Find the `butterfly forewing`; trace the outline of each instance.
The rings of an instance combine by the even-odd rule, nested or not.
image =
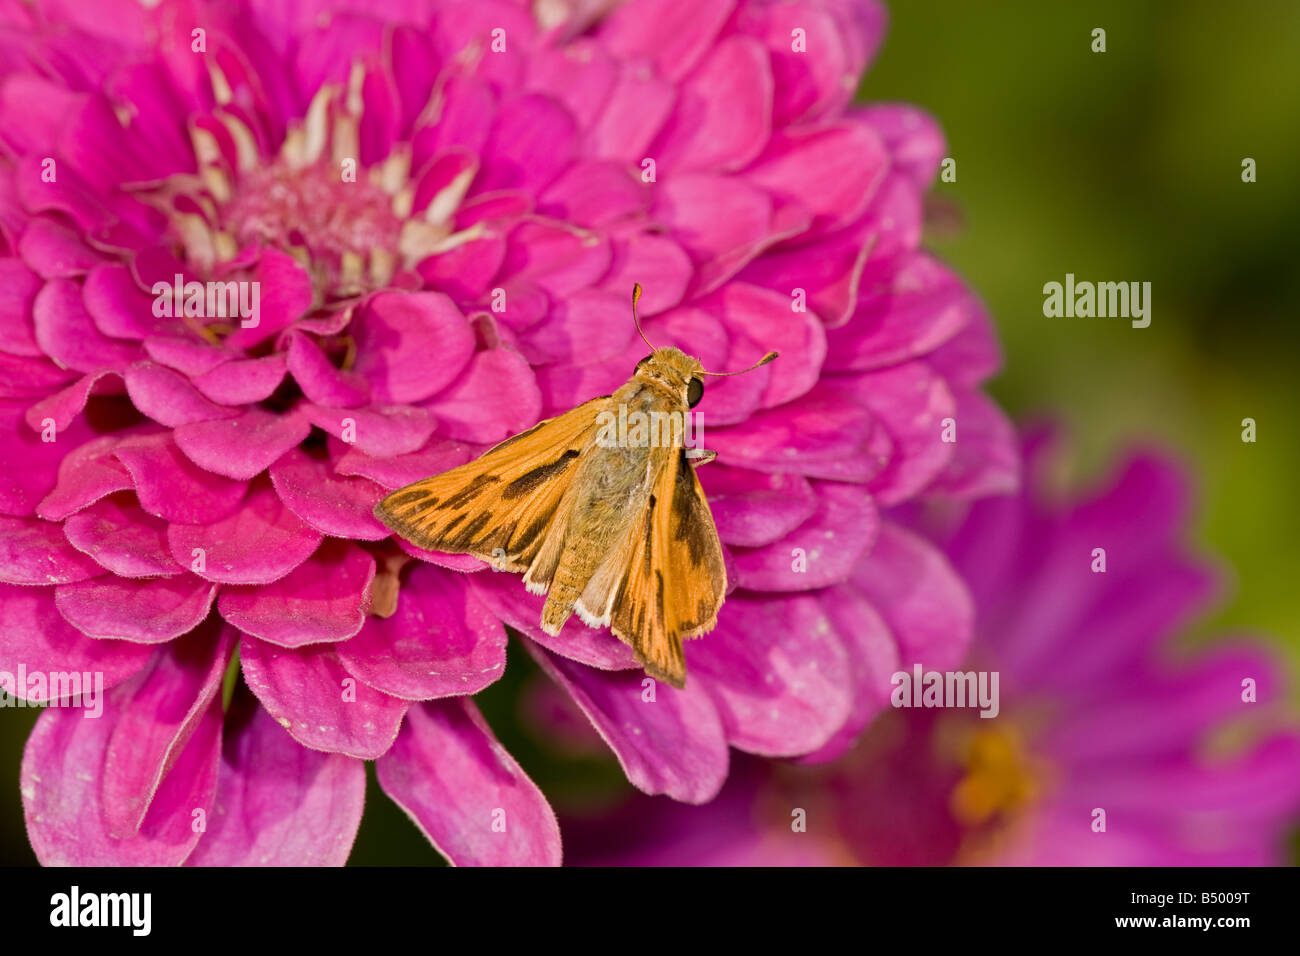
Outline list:
[[[587,402],[560,416],[542,422],[532,428],[497,445],[476,460],[446,472],[419,481],[391,493],[378,503],[374,513],[392,530],[425,550],[471,554],[509,571],[525,571],[536,556],[557,518],[563,516],[564,498],[581,457],[593,440],[595,415],[608,400],[607,396]]]

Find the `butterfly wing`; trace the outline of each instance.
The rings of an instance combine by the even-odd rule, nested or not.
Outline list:
[[[631,646],[648,674],[681,688],[685,681],[684,640],[709,632],[715,625],[727,586],[725,566],[716,527],[697,476],[680,449],[661,470],[643,520],[637,524],[615,560],[624,562],[625,574],[614,595],[610,617],[611,631]]]
[[[560,416],[539,423],[528,430],[497,445],[472,462],[416,482],[387,495],[375,507],[375,516],[399,535],[425,550],[470,554],[506,571],[527,571],[539,552],[557,518],[563,519],[566,495],[579,460],[594,439],[596,414],[608,404],[608,396],[589,401]]]

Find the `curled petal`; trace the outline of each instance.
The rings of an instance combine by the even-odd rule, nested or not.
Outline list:
[[[1014,427],[999,407],[980,392],[957,387],[952,391],[956,403],[953,417],[961,439],[954,443],[953,457],[926,489],[926,493],[958,498],[976,498],[1013,493],[1018,486],[1020,465],[1018,447]]]
[[[8,318],[5,340],[0,346],[0,351],[13,355],[39,358],[43,353],[35,337],[31,313],[32,303],[43,284],[40,278],[16,258],[0,258],[0,294],[0,314]]]
[[[606,670],[628,669],[638,667],[630,647],[615,638],[605,630],[586,627],[575,614],[554,638],[540,628],[543,597],[528,592],[517,575],[495,571],[471,577],[469,584],[475,595],[505,623],[558,654],[591,667]]]
[[[792,532],[811,517],[818,508],[818,500],[809,481],[797,475],[761,473],[714,463],[697,471],[721,539],[726,545],[753,548],[765,546]]]
[[[335,470],[342,475],[367,477],[386,489],[398,488],[464,463],[472,457],[470,446],[457,442],[434,442],[421,451],[390,458],[372,457],[354,448],[349,450],[336,461]]]
[[[428,551],[420,548],[401,538],[396,538],[396,542],[402,551],[420,561],[452,570],[466,572],[473,572],[482,570],[488,567],[487,563],[470,555]]]
[[[117,713],[105,754],[101,787],[104,815],[110,836],[121,840],[136,834],[164,777],[176,764],[190,738],[207,718],[210,704],[220,704],[218,691],[234,644],[234,633],[226,628],[208,627],[173,643],[155,657],[151,669],[113,691],[113,708]]]
[[[274,719],[300,743],[314,749],[374,760],[384,754],[393,743],[409,703],[369,687],[348,672],[339,659],[334,644],[320,644],[289,650],[251,638],[241,643],[241,666],[246,683]]]
[[[134,437],[123,440],[115,450],[116,457],[131,475],[139,502],[145,511],[169,521],[195,524],[217,521],[229,515],[239,507],[247,485],[204,470],[180,451],[169,432]]]
[[[287,369],[308,399],[314,403],[341,408],[357,407],[369,403],[370,391],[364,378],[354,373],[339,371],[311,337],[303,333],[290,333],[286,362]]]
[[[60,586],[55,589],[55,603],[64,618],[82,632],[92,637],[154,644],[170,641],[198,626],[209,613],[217,586],[194,575],[184,574],[172,577],[132,579],[109,576]]]
[[[836,371],[857,371],[890,366],[934,351],[973,321],[983,308],[977,297],[952,272],[928,254],[912,253],[901,261],[879,261],[873,258],[863,271],[855,312],[848,322],[828,332],[829,349],[827,368]]]
[[[313,458],[301,449],[293,448],[270,467],[270,477],[278,495],[288,508],[306,523],[324,534],[358,540],[379,540],[389,536],[390,531],[373,517],[374,506],[384,495],[384,488],[367,478],[343,476],[334,472],[329,461]]]
[[[567,166],[573,154],[576,136],[575,124],[571,115],[559,102],[544,94],[528,93],[504,100],[500,107],[492,134],[483,154],[483,167],[475,183],[475,191],[518,189],[534,193],[540,192]]]
[[[781,360],[765,367],[769,374],[760,400],[763,407],[773,407],[790,401],[808,392],[818,381],[827,352],[826,334],[821,322],[810,312],[792,312],[790,296],[733,280],[701,302],[701,307],[717,315],[729,331],[730,351],[728,360],[733,371],[744,369],[771,351],[779,351]]]
[[[826,762],[836,759],[849,749],[874,716],[888,705],[891,689],[891,678],[899,669],[899,646],[881,616],[858,589],[848,584],[839,584],[826,589],[818,594],[825,614],[832,623],[849,659],[848,671],[854,691],[845,723],[822,747],[802,757],[804,762]]]
[[[223,364],[239,359],[240,353],[223,345],[217,346],[196,338],[158,335],[147,338],[143,343],[145,350],[154,361],[195,378],[204,376]]]
[[[410,710],[404,726],[392,748],[376,764],[377,777],[386,794],[402,807],[440,853],[455,865],[559,865],[562,856],[557,819],[542,793],[500,744],[472,702],[465,698],[419,704]]]
[[[585,135],[592,155],[629,164],[639,164],[656,133],[671,114],[676,95],[674,86],[637,63],[620,63],[617,69],[617,75],[604,105]]]
[[[53,589],[21,587],[0,583],[0,671],[17,675],[22,667],[32,674],[50,674],[61,671],[102,676],[103,687],[112,687],[139,672],[157,652],[150,646],[131,642],[90,638],[78,631],[61,616],[55,606]],[[14,695],[41,703],[48,700],[55,689],[46,681],[44,687],[23,686],[15,677]]]
[[[348,640],[362,629],[370,603],[370,590],[375,572],[375,560],[366,552],[349,542],[333,539],[326,541],[313,555],[282,579],[253,587],[225,587],[220,594],[219,607],[222,617],[242,632],[283,647],[295,647],[315,643]]]
[[[67,539],[61,526],[40,520],[0,516],[0,582],[25,585],[39,585],[64,584],[96,577],[103,573],[103,568],[90,558],[76,549]]]
[[[102,499],[66,519],[64,529],[69,542],[115,575],[131,578],[177,575],[183,570],[172,557],[166,535],[167,523],[146,512],[128,496],[114,495]]]
[[[49,416],[51,408],[57,406],[60,426],[64,426],[76,416],[85,404],[86,394],[76,395],[86,388],[85,381],[89,378],[93,383],[93,377],[79,376],[74,371],[62,368],[47,358],[19,356],[0,349],[0,397],[5,399],[40,400],[29,410],[26,417],[30,427],[39,427],[43,419]]]
[[[196,811],[209,812],[216,784],[222,720],[220,700],[214,696],[155,792],[143,821],[135,835],[121,840],[110,835],[101,790],[108,747],[124,705],[111,695],[103,718],[86,720],[76,709],[50,709],[40,716],[24,750],[20,783],[28,836],[37,857],[45,866],[173,866],[183,863],[203,834],[194,825]]]
[[[630,782],[648,794],[663,793],[687,803],[704,803],[716,796],[726,777],[728,764],[727,739],[716,707],[700,680],[692,680],[682,692],[661,684],[647,700],[647,678],[639,671],[600,671],[554,655],[530,640],[524,644],[544,671],[562,686],[614,752]]]
[[[133,482],[131,474],[114,454],[118,439],[113,436],[104,436],[93,440],[69,452],[59,465],[57,484],[37,507],[37,515],[52,521],[58,521],[111,493],[132,488]]]
[[[869,126],[863,122],[839,121],[810,128],[787,130],[774,134],[765,153],[747,172],[747,179],[765,187],[775,196],[799,202],[814,214],[813,227],[818,230],[829,230],[846,225],[864,211],[888,170],[889,158],[881,137]]]
[[[125,382],[128,394],[135,408],[164,426],[173,427],[224,418],[231,418],[238,414],[237,410],[216,403],[203,396],[186,377],[171,369],[152,361],[141,361],[126,369]]]
[[[882,524],[873,549],[859,564],[852,581],[873,604],[899,644],[901,661],[904,666],[920,662],[929,668],[942,670],[959,664],[973,635],[974,609],[966,586],[940,551],[912,532],[887,521]]]
[[[928,114],[908,104],[872,104],[858,111],[857,115],[872,126],[882,138],[891,155],[892,166],[910,179],[918,190],[927,190],[938,172],[945,149],[944,138],[937,122]]]
[[[582,290],[556,304],[549,320],[530,329],[520,336],[520,347],[528,361],[534,364],[545,364],[564,361],[579,361],[585,364],[595,364],[619,354],[636,335],[631,323],[611,322],[609,317],[625,306],[625,295],[617,295],[597,290]]]
[[[227,727],[213,808],[204,837],[185,864],[203,866],[343,866],[351,849],[362,817],[365,789],[364,763],[342,755],[323,753],[303,747],[281,728],[262,707],[253,706],[234,729]]]
[[[741,268],[765,248],[783,238],[801,231],[806,222],[798,215],[791,217],[774,204],[772,197],[746,180],[701,173],[689,173],[666,180],[656,188],[653,216],[669,225],[672,235],[696,264],[696,285],[701,292],[716,287]]]
[[[507,246],[503,237],[496,235],[486,235],[480,238],[468,241],[445,252],[429,256],[422,260],[417,270],[428,285],[442,289],[461,303],[472,302],[483,298],[488,292],[504,258]]]
[[[480,602],[459,576],[431,566],[414,566],[401,586],[396,612],[388,618],[372,618],[357,636],[340,645],[337,651],[347,670],[378,690],[402,699],[421,700],[475,693],[497,680],[505,670],[506,635],[499,619]]]
[[[259,290],[266,290],[264,295],[259,291],[257,325],[244,326],[242,321],[227,340],[228,347],[239,349],[250,349],[273,336],[290,325],[310,307],[313,299],[312,281],[305,268],[289,255],[277,249],[267,248],[262,251],[254,272]]]
[[[496,443],[524,430],[536,422],[541,415],[541,396],[529,365],[518,353],[501,347],[476,353],[463,374],[449,387],[427,401],[425,405],[437,419],[440,435],[453,440],[481,443]],[[500,401],[500,397],[509,395],[509,401]]]
[[[809,519],[781,539],[761,548],[734,552],[736,586],[762,591],[789,591],[819,588],[845,580],[860,557],[870,547],[879,526],[879,518],[871,496],[860,486],[818,483],[816,487],[818,505]]]
[[[474,347],[473,333],[461,312],[447,296],[430,292],[409,294],[390,292],[375,296],[351,326],[357,341],[358,356],[354,371],[369,382],[376,401],[383,403],[405,403],[423,400],[454,381],[470,358]]]
[[[645,291],[638,307],[643,318],[655,315],[679,304],[685,294],[691,278],[692,266],[690,258],[679,244],[662,235],[641,233],[614,244],[612,261],[608,274],[602,279],[601,287],[615,294],[626,295],[635,283],[640,283]]]
[[[650,0],[646,2],[626,4],[614,11],[601,25],[599,36],[603,44],[612,51],[632,59],[644,58],[653,62],[658,73],[674,82],[687,74],[713,45],[722,26],[733,13],[734,0]]]
[[[390,457],[408,454],[422,448],[434,431],[436,420],[422,408],[400,405],[386,406],[374,405],[358,408],[335,409],[307,403],[300,406],[310,422],[336,438],[351,444],[362,453],[378,457]]]
[[[122,369],[141,357],[139,345],[103,336],[95,326],[83,303],[79,285],[67,279],[56,279],[47,283],[37,295],[33,305],[36,338],[44,353],[63,366],[88,373],[106,369]]]
[[[236,417],[185,424],[175,430],[175,442],[193,462],[208,471],[237,480],[250,480],[271,465],[282,455],[302,442],[310,432],[310,424],[306,417],[295,409],[278,416],[253,405]]]
[[[598,227],[644,211],[650,200],[648,193],[631,172],[618,164],[606,162],[580,162],[573,163],[564,174],[550,186],[543,197],[543,210],[554,216],[587,228]]]
[[[680,89],[676,108],[649,153],[664,170],[679,171],[709,170],[735,171],[755,159],[767,144],[771,129],[773,82],[768,53],[755,39],[732,35],[716,45]]]
[[[28,409],[25,417],[28,424],[34,430],[43,430],[50,420],[61,430],[67,429],[83,411],[92,395],[119,394],[122,388],[120,372],[105,369],[86,374],[65,388],[47,396]],[[28,377],[32,373],[28,372],[24,377]]]
[[[210,524],[171,524],[168,529],[168,540],[174,560],[210,581],[227,584],[265,584],[283,577],[307,559],[320,543],[322,536],[286,508],[268,484],[258,484],[235,514]]]
[[[563,301],[595,284],[607,271],[611,258],[609,240],[601,233],[579,233],[566,225],[541,221],[524,221],[510,232],[507,254],[501,273],[516,280],[529,280],[554,300]]]
[[[841,35],[841,28],[827,10],[787,4],[773,4],[747,9],[740,28],[762,40],[771,58],[775,95],[772,118],[780,126],[792,125],[797,121],[819,117],[843,106],[851,96],[846,81],[856,81],[859,74],[852,61],[847,39]],[[791,37],[795,28],[804,30],[809,48],[818,50],[817,56],[809,56],[803,51],[792,50]]]
[[[193,384],[200,392],[215,402],[225,405],[242,405],[263,401],[271,396],[284,378],[287,366],[285,355],[274,353],[264,357],[244,360],[238,359],[224,362],[193,378]]]
[[[748,264],[739,274],[740,279],[775,291],[789,298],[791,290],[804,289],[807,307],[829,328],[841,326],[850,318],[856,306],[860,280],[869,255],[876,252],[876,231],[879,226],[869,212],[857,222],[818,239],[815,243],[771,250]],[[832,343],[831,360],[838,361],[836,343]]]
[[[727,463],[763,472],[800,474],[811,477],[860,482],[872,479],[889,460],[893,444],[871,413],[838,383],[824,381],[796,401],[755,414],[740,424],[709,432],[709,442]]]
[[[884,505],[896,504],[917,494],[943,470],[953,457],[955,444],[946,432],[957,407],[950,388],[922,362],[912,362],[842,380],[840,387],[871,411],[892,442],[888,465],[872,478],[868,485],[878,502]]]
[[[81,421],[74,422],[71,429],[61,433],[32,430],[24,420],[22,403],[0,403],[0,446],[5,447],[14,462],[22,462],[22,467],[6,468],[0,475],[0,513],[16,516],[29,516],[41,501],[55,487],[61,464],[69,447],[75,448],[90,439],[93,434]]]
[[[120,265],[101,265],[92,270],[86,278],[83,289],[85,305],[97,328],[106,336],[129,340],[142,341],[152,335],[165,333],[174,327],[175,318],[154,316],[152,308],[153,298],[141,289],[127,267]]]
[[[715,701],[729,742],[740,749],[768,756],[793,756],[822,747],[847,719],[855,690],[848,673],[848,654],[813,596],[761,598],[733,594],[724,605],[716,630],[687,646],[688,669]]]

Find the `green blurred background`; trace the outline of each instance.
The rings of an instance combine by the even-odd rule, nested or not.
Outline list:
[[[890,33],[860,89],[863,99],[905,101],[924,107],[942,122],[957,167],[957,182],[935,184],[929,246],[956,266],[990,306],[1006,351],[1006,367],[991,392],[1017,419],[1049,412],[1064,422],[1074,442],[1073,476],[1082,483],[1105,473],[1123,447],[1154,441],[1181,456],[1196,474],[1199,495],[1191,543],[1221,561],[1227,576],[1224,603],[1187,638],[1199,644],[1227,632],[1260,634],[1276,643],[1300,672],[1300,511],[1294,506],[1300,453],[1296,436],[1300,225],[1300,2],[1058,3],[1024,0],[986,5],[956,0],[909,0],[891,5]],[[618,799],[629,788],[611,758],[563,756],[547,749],[518,708],[519,693],[538,678],[526,654],[512,643],[507,676],[478,699],[501,739],[553,801],[570,809]],[[1042,285],[1071,272],[1079,279],[1152,282],[1151,327],[1136,330],[1124,319],[1043,317]],[[375,788],[372,772],[366,817],[350,863],[435,863],[440,860],[408,820]],[[35,862],[24,835],[17,780],[22,744],[36,711],[9,711],[0,716],[0,863]],[[1107,53],[1091,53],[1091,30],[1106,29]],[[1241,442],[1241,420],[1257,420],[1257,443]],[[1240,180],[1245,156],[1257,161],[1257,182]]]
[[[958,170],[956,183],[937,183],[934,196],[955,202],[965,222],[955,235],[931,233],[926,243],[953,263],[988,302],[1006,350],[1006,368],[991,391],[1016,418],[1047,410],[1063,418],[1077,446],[1076,474],[1087,477],[1113,464],[1118,448],[1151,439],[1180,454],[1195,472],[1199,492],[1195,545],[1223,559],[1230,574],[1224,606],[1197,633],[1247,630],[1271,636],[1300,664],[1300,510],[1294,506],[1300,453],[1296,440],[1300,225],[1300,3],[1050,3],[1017,2],[986,5],[911,0],[892,6],[893,28],[861,91],[864,98],[906,100],[927,108],[943,123]],[[1151,281],[1153,304],[1151,327],[1135,330],[1123,319],[1043,317],[1042,285],[1071,272],[1079,279]],[[1091,52],[1091,30],[1106,29],[1107,53]],[[1257,443],[1243,444],[1241,420],[1257,420]],[[1245,156],[1257,161],[1257,182],[1240,179]]]

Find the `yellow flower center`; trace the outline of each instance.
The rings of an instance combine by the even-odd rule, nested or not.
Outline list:
[[[951,793],[949,804],[954,817],[966,827],[978,827],[1021,810],[1036,797],[1039,791],[1037,779],[1031,768],[1031,762],[1015,729],[1008,727],[981,729],[971,734],[967,742],[964,763],[966,772]]]

